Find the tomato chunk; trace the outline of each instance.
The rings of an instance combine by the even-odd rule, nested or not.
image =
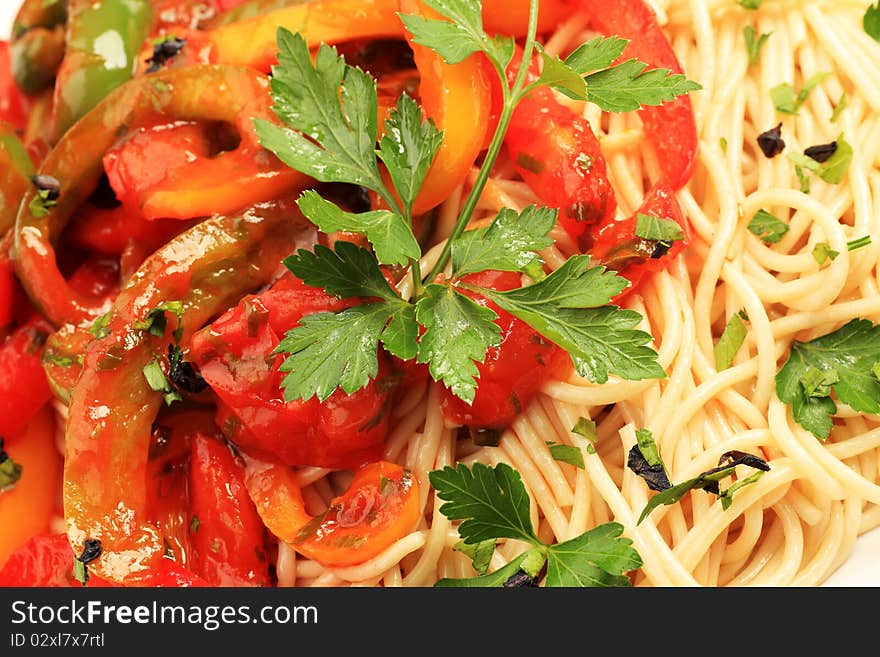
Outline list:
[[[478,385],[474,401],[470,406],[444,387],[440,403],[445,416],[457,424],[477,429],[500,430],[506,427],[531,401],[540,388],[549,380],[566,378],[571,368],[571,362],[566,352],[543,338],[524,322],[504,311],[478,294],[465,291],[478,303],[492,309],[500,317],[495,321],[501,328],[501,346],[489,348],[484,362],[477,364],[479,374]],[[520,287],[520,276],[516,273],[488,271],[463,277],[470,284],[498,290],[508,290]]]
[[[379,457],[388,426],[388,405],[391,367],[381,355],[379,375],[365,387],[350,395],[339,390],[322,403],[315,398],[285,402],[280,385],[284,374],[278,371],[284,357],[273,353],[284,332],[296,326],[303,316],[312,313],[339,310],[356,302],[336,299],[290,275],[286,275],[267,291],[244,298],[237,306],[193,337],[191,357],[221,401],[217,424],[241,449],[274,455],[288,465],[308,465],[333,468],[352,468]]]
[[[595,228],[592,254],[596,262],[616,271],[631,282],[631,286],[627,288],[612,301],[617,303],[634,291],[651,275],[668,266],[680,252],[686,248],[691,236],[690,224],[683,214],[672,187],[664,181],[660,181],[651,190],[636,213],[626,219],[609,221]],[[684,238],[665,244],[636,237],[636,230],[639,214],[651,216],[676,223],[681,227]]]

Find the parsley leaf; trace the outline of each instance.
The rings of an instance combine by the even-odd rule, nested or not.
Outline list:
[[[409,304],[403,304],[396,309],[381,336],[382,344],[388,352],[404,361],[414,359],[418,354],[419,346],[418,342],[419,332],[419,325],[416,318],[416,306]]]
[[[333,203],[324,199],[315,190],[306,190],[296,202],[303,214],[323,232],[346,231],[355,232],[364,234],[373,246],[379,263],[384,264],[405,264],[410,260],[421,256],[420,246],[403,216],[387,210],[380,210],[357,214],[345,212]]]
[[[585,465],[582,452],[579,448],[571,445],[560,444],[549,442],[548,446],[551,456],[557,461],[569,464],[580,469],[585,469]]]
[[[285,164],[323,182],[342,182],[356,184],[378,192],[384,189],[374,151],[377,135],[377,94],[375,80],[358,68],[348,66],[335,49],[322,44],[318,50],[314,65],[307,43],[301,34],[279,27],[277,36],[279,65],[273,66],[271,84],[274,113],[293,130],[262,119],[254,119],[254,125],[264,147],[276,154]]]
[[[501,463],[494,468],[478,462],[470,468],[460,463],[454,468],[450,466],[429,473],[430,484],[444,503],[439,509],[449,520],[463,520],[457,529],[465,543],[473,544],[488,540],[507,538],[531,542],[535,541],[535,534],[530,518],[530,500],[518,472],[507,464]]]
[[[418,363],[429,363],[429,370],[435,381],[441,381],[459,398],[469,403],[474,400],[479,372],[474,362],[483,362],[488,348],[499,346],[501,341],[501,329],[494,321],[497,317],[496,313],[450,287],[431,283],[425,289],[425,295],[416,304],[416,319],[426,329],[419,342]]]
[[[643,317],[639,313],[605,305],[626,286],[626,281],[603,267],[589,267],[590,256],[574,256],[542,281],[529,286],[504,292],[477,288],[480,293],[503,309],[522,320],[546,338],[568,351],[579,374],[597,383],[607,382],[609,371],[629,380],[665,377],[665,372],[656,361],[657,353],[645,344],[651,340],[650,334],[635,329]]]
[[[840,401],[863,413],[880,413],[880,383],[873,369],[880,360],[880,327],[865,319],[854,319],[836,331],[808,342],[793,341],[788,359],[776,376],[776,391],[780,400],[791,405],[794,420],[821,440],[828,439],[832,425],[831,417],[837,410],[836,404],[830,396],[832,389]],[[821,395],[819,386],[806,387],[811,382],[810,368],[834,374],[831,378],[826,379],[829,383],[829,395]]]
[[[531,548],[497,571],[474,578],[442,580],[436,586],[445,587],[502,586],[522,569],[530,578],[536,578],[546,562],[546,586],[628,586],[632,583],[623,573],[641,567],[642,561],[629,539],[621,538],[624,528],[618,523],[605,523],[571,540],[556,545],[546,545],[537,538],[530,520],[530,499],[518,471],[503,463],[492,468],[481,463],[475,463],[472,469],[460,463],[454,468],[450,466],[429,473],[429,479],[443,503],[439,509],[449,520],[462,520],[457,529],[465,544],[480,544],[502,538],[521,540],[531,544]]]
[[[765,210],[761,208],[753,217],[750,221],[747,227],[749,231],[766,243],[778,243],[789,230],[789,226]]]
[[[854,155],[852,146],[845,140],[842,133],[834,143],[836,143],[836,151],[824,162],[820,162],[802,153],[790,153],[786,156],[797,166],[812,172],[829,184],[839,184],[848,170]]]
[[[827,261],[830,260],[832,261],[840,255],[838,251],[831,249],[829,243],[821,242],[815,245],[812,251],[812,256],[820,267]]]
[[[88,333],[89,333],[97,338],[103,338],[110,334],[109,323],[112,316],[112,311],[109,311],[104,314],[96,318],[88,329]]]
[[[447,63],[454,64],[459,63],[476,52],[484,52],[505,69],[512,57],[514,49],[513,40],[505,37],[493,38],[486,34],[483,27],[481,2],[470,0],[423,0],[425,4],[452,21],[432,19],[413,15],[399,14],[408,32],[413,35],[415,42],[430,48],[439,54]]]
[[[725,491],[720,490],[719,481],[735,474],[736,467],[742,465],[754,468],[761,471],[758,476],[771,469],[768,463],[759,457],[739,451],[733,451],[723,454],[719,460],[719,466],[704,472],[693,478],[672,486],[656,494],[650,499],[640,515],[637,524],[641,523],[654,509],[661,505],[672,505],[681,500],[688,491],[701,489],[719,496],[722,502],[722,508],[727,509],[732,501],[733,492],[744,485],[756,481],[758,477],[751,477],[746,480],[741,480],[739,487],[735,484]]]
[[[648,70],[646,64],[635,59],[630,59],[616,66],[586,76],[587,88],[587,99],[606,111],[613,112],[625,112],[638,110],[641,106],[654,106],[673,100],[677,97],[702,88],[700,85],[688,79],[683,74],[673,74],[669,70],[657,68]]]
[[[686,237],[681,227],[676,221],[659,218],[655,216],[646,214],[638,213],[635,235],[640,238],[657,241],[670,242],[677,240],[682,240]]]
[[[386,122],[384,134],[381,139],[378,155],[386,165],[394,186],[401,198],[406,216],[411,214],[413,204],[430,167],[442,143],[443,135],[436,127],[432,119],[424,120],[421,109],[413,99],[404,93],[399,97],[397,105]],[[406,257],[415,258],[419,257],[418,245],[412,237],[415,254]],[[391,265],[398,260],[385,261],[380,254],[380,262]]]
[[[145,365],[142,369],[143,374],[149,386],[153,391],[162,393],[166,405],[170,405],[175,401],[181,401],[182,397],[171,385],[164,373],[158,361],[154,359]]]
[[[495,551],[496,545],[495,539],[488,539],[475,544],[469,544],[462,540],[455,544],[454,549],[466,555],[471,558],[474,569],[479,575],[484,575],[487,571]]]
[[[181,322],[184,310],[182,301],[168,301],[158,305],[148,313],[147,317],[133,324],[133,329],[145,331],[156,337],[163,337],[167,326],[167,322],[166,311],[174,314],[177,318],[177,327],[174,332],[174,336],[177,341],[181,340],[183,329]]]
[[[518,556],[506,565],[491,573],[483,574],[477,577],[467,578],[444,578],[437,581],[434,586],[438,588],[498,588],[503,586],[507,581],[521,570],[521,566],[526,559],[531,556],[531,550]]]
[[[872,242],[872,238],[869,234],[862,237],[851,241],[847,243],[847,250],[851,252],[870,245]]]
[[[307,400],[314,396],[323,402],[339,388],[349,395],[365,387],[378,373],[378,349],[379,341],[387,322],[397,308],[391,303],[379,302],[350,307],[336,313],[318,313],[304,316],[298,326],[288,331],[275,349],[275,353],[289,354],[279,368],[287,374],[282,380],[285,402],[297,399]]]
[[[286,267],[309,286],[321,288],[338,298],[369,297],[380,298],[389,301],[404,302],[391,287],[369,251],[350,242],[340,240],[335,243],[335,251],[322,245],[316,245],[313,251],[302,249],[283,260]]]
[[[554,241],[547,236],[556,223],[557,210],[545,207],[529,206],[519,213],[504,207],[487,228],[466,231],[452,243],[453,274],[457,277],[487,270],[496,270],[528,273],[535,280],[543,278],[543,260],[535,253],[552,245]]]
[[[621,37],[613,36],[608,38],[597,37],[577,48],[565,59],[565,63],[578,74],[583,75],[589,72],[607,68],[621,56],[629,41]]]
[[[547,552],[547,568],[546,587],[626,587],[631,585],[630,579],[621,573],[641,568],[642,561],[637,552],[631,548],[631,540],[620,538],[623,532],[623,526],[618,523],[606,523],[588,531],[580,536],[565,542],[551,546]]]
[[[772,33],[764,33],[758,36],[756,30],[748,25],[743,28],[744,41],[745,40],[750,65],[754,65],[758,63],[760,59],[760,52],[765,43]]]
[[[57,205],[57,195],[53,196],[52,192],[49,190],[40,189],[34,196],[28,205],[30,211],[33,217],[40,218],[47,216],[49,214],[49,210]]]
[[[759,9],[761,2],[761,0],[737,0],[739,5],[746,9],[752,10]]]
[[[847,96],[846,91],[843,91],[840,98],[835,106],[829,121],[836,123],[839,119],[843,110],[847,107]]]
[[[666,490],[671,486],[667,473],[651,431],[647,429],[638,429],[636,433],[637,442],[630,450],[627,460],[627,467],[645,480],[649,488],[658,491]]]
[[[748,330],[740,314],[736,313],[731,317],[713,350],[716,370],[720,372],[730,367],[737,353],[743,344],[748,333]]]
[[[562,93],[574,99],[584,99],[586,95],[586,84],[584,78],[572,69],[567,63],[562,61],[558,56],[549,54],[540,46],[536,44],[536,48],[541,56],[542,60],[541,74],[534,86],[552,86]]]
[[[880,1],[874,5],[869,5],[865,12],[863,19],[863,28],[866,33],[875,40],[880,42]]]
[[[777,111],[781,113],[794,115],[798,114],[800,108],[806,101],[812,92],[830,73],[825,72],[821,72],[815,74],[807,80],[802,89],[795,95],[792,85],[787,83],[783,83],[770,89],[771,98]]]

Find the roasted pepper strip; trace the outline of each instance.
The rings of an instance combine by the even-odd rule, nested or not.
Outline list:
[[[59,491],[62,466],[61,457],[56,446],[56,426],[55,413],[51,406],[44,404],[42,408],[19,433],[13,435],[7,434],[3,448],[14,462],[23,467],[21,477],[13,488],[0,493],[0,525],[4,528],[0,534],[0,568],[12,553],[33,536],[49,531]]]
[[[322,514],[314,518],[306,512],[300,487],[292,470],[288,467],[245,457],[247,489],[267,529],[302,555],[328,567],[345,567],[359,564],[378,555],[415,528],[420,515],[418,479],[411,472],[396,464],[384,461],[368,463],[359,468],[345,493],[331,500],[329,508]]]
[[[53,245],[75,211],[91,193],[103,172],[102,157],[120,136],[135,128],[140,118],[159,114],[170,119],[224,121],[236,123],[242,133],[242,142],[236,150],[223,152],[187,177],[178,172],[173,189],[157,188],[144,205],[167,217],[174,207],[188,218],[230,212],[306,184],[306,177],[284,166],[259,146],[252,127],[251,116],[261,116],[272,120],[265,77],[252,70],[207,65],[168,70],[130,81],[114,91],[70,130],[43,161],[39,173],[51,175],[61,181],[61,193],[56,206],[46,209],[45,216],[35,216],[29,206],[38,192],[35,188],[28,191],[21,205],[16,232],[15,254],[16,270],[33,302],[57,325],[65,323],[81,324],[103,313],[107,309],[71,289],[58,268]]]
[[[527,36],[528,28],[530,2],[526,0],[482,0],[482,13],[485,30],[490,34],[497,33],[520,37]],[[556,29],[572,12],[571,0],[540,0],[537,33],[541,34]]]
[[[413,41],[411,35],[407,35],[421,79],[419,88],[420,102],[426,113],[443,133],[443,141],[414,205],[413,214],[422,214],[442,203],[466,178],[482,148],[488,127],[491,102],[489,79],[477,56],[472,56],[459,64],[451,65],[446,63],[432,50]],[[400,0],[400,13],[439,17],[416,0]]]
[[[588,14],[593,27],[607,36],[616,35],[630,40],[620,60],[636,58],[647,64],[649,68],[663,68],[678,74],[682,73],[682,68],[668,40],[658,24],[653,10],[642,0],[576,0]],[[697,135],[695,119],[689,95],[683,95],[662,105],[643,107],[639,112],[647,139],[655,149],[659,166],[663,175],[675,190],[685,185],[690,178],[696,161]]]
[[[11,125],[0,122],[0,237],[13,227],[15,222],[21,200],[31,185],[30,178],[34,172],[33,164],[26,150],[17,137],[15,131]]]
[[[221,26],[209,32],[213,49],[212,62],[248,66],[266,72],[277,62],[277,29],[283,26],[293,32],[300,32],[309,44],[316,46],[321,43],[332,44],[363,38],[393,38],[402,36],[402,26],[397,16],[398,5],[397,0],[318,0],[303,4],[296,4],[252,18]]]
[[[20,90],[13,79],[10,58],[9,43],[0,39],[0,121],[6,122],[12,125],[15,129],[20,130],[24,129],[30,108],[29,100]]]
[[[70,541],[76,553],[88,538],[102,540],[103,553],[90,567],[100,576],[119,583],[135,583],[159,565],[165,553],[161,534],[147,519],[146,468],[153,424],[164,398],[149,386],[142,369],[169,348],[172,328],[161,339],[133,326],[164,301],[180,301],[184,307],[181,345],[186,345],[192,332],[245,294],[267,283],[278,270],[278,262],[295,247],[295,232],[305,224],[292,219],[296,208],[289,203],[271,203],[257,206],[238,216],[220,216],[208,219],[168,243],[146,261],[115,300],[107,326],[107,334],[92,341],[85,350],[83,370],[72,392],[67,426],[64,483],[64,507]]]
[[[313,0],[250,0],[218,14],[204,23],[204,28],[209,30],[228,25],[241,21],[255,18],[275,11],[293,6],[305,4]]]
[[[19,88],[27,94],[32,95],[50,87],[54,81],[57,70],[63,58],[65,50],[65,24],[67,16],[67,3],[63,0],[26,0],[22,5],[15,19],[10,49],[13,75]]]
[[[98,0],[68,0],[66,51],[57,74],[52,124],[52,140],[56,141],[79,119],[95,106],[111,91],[133,76],[142,43],[150,33],[152,12],[150,0],[127,0],[123,2],[110,2]]]

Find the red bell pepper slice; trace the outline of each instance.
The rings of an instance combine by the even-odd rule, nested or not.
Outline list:
[[[189,485],[191,499],[192,527],[190,537],[193,548],[193,570],[213,586],[264,586],[268,584],[268,569],[263,532],[263,524],[245,487],[243,467],[236,461],[229,447],[213,436],[198,433],[192,438]]]
[[[5,121],[11,124],[16,130],[25,130],[29,108],[29,102],[27,98],[18,88],[13,77],[9,49],[9,42],[0,40],[0,121]]]
[[[0,345],[0,436],[10,436],[18,433],[49,399],[51,394],[41,362],[42,347],[48,335],[53,329],[47,322],[35,315],[29,322],[16,328]]]

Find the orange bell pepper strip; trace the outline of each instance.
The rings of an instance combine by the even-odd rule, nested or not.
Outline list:
[[[146,474],[153,424],[163,403],[161,393],[150,388],[142,369],[169,348],[174,320],[169,320],[165,336],[158,337],[135,327],[160,303],[179,300],[183,306],[181,346],[186,349],[193,331],[241,297],[268,283],[278,271],[279,262],[295,248],[295,236],[306,220],[297,220],[294,204],[277,202],[258,205],[239,215],[214,217],[185,232],[154,253],[131,278],[114,302],[103,334],[88,343],[83,358],[83,370],[73,388],[69,406],[64,474],[64,507],[71,544],[78,554],[87,539],[102,540],[103,554],[89,566],[99,577],[119,583],[136,584],[157,568],[165,552],[161,532],[148,520]]]
[[[304,556],[328,567],[345,567],[360,564],[376,556],[414,529],[420,516],[419,487],[418,480],[411,472],[396,464],[384,461],[368,463],[359,468],[346,492],[332,500],[326,512],[313,518],[305,510],[300,487],[292,470],[287,467],[246,457],[246,486],[266,527],[276,536]]]
[[[285,166],[261,146],[252,126],[252,116],[273,119],[266,77],[251,69],[205,65],[171,69],[130,81],[115,90],[70,129],[41,163],[38,173],[52,176],[60,182],[61,192],[56,204],[35,215],[30,206],[39,190],[30,188],[20,206],[14,247],[16,271],[33,303],[56,325],[84,323],[103,313],[107,309],[73,290],[57,267],[54,244],[78,207],[88,198],[103,172],[102,159],[122,133],[158,114],[168,118],[230,122],[239,129],[242,139],[238,148],[196,163],[191,172],[185,167],[173,170],[169,179],[153,188],[143,201],[144,215],[157,217],[188,218],[235,212],[244,207],[302,188],[309,179]]]
[[[407,39],[413,51],[415,62],[421,78],[419,90],[420,102],[426,113],[443,133],[443,142],[427,175],[413,208],[413,215],[425,213],[443,202],[466,178],[483,146],[489,125],[491,102],[490,80],[476,55],[458,64],[449,65],[433,50],[415,43],[411,35],[407,34]],[[440,16],[416,0],[400,0],[400,13],[436,17]]]
[[[529,0],[482,0],[482,13],[484,28],[489,34],[503,34],[518,37],[527,36],[528,28],[530,4]],[[541,0],[539,9],[537,33],[542,34],[553,30],[575,11],[569,0]]]
[[[402,26],[397,16],[398,6],[397,0],[318,0],[308,3],[290,6],[251,18],[220,26],[208,32],[212,48],[211,61],[222,64],[229,64],[252,67],[267,73],[277,61],[276,35],[279,27],[284,27],[294,33],[299,32],[311,46],[317,47],[320,43],[333,44],[363,38],[399,38],[402,34]]]
[[[0,493],[0,526],[4,527],[0,535],[0,568],[11,554],[32,537],[49,531],[52,516],[56,509],[61,479],[62,459],[56,445],[56,426],[55,413],[50,405],[44,404],[42,408],[19,433],[7,436],[3,448],[14,463],[22,466],[21,476],[13,488]]]

